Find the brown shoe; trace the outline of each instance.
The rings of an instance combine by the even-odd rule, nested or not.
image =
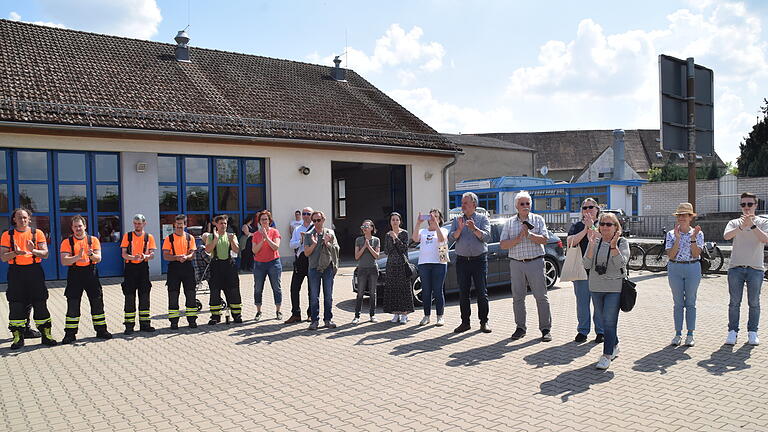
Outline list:
[[[284,324],[291,324],[301,322],[302,320],[300,316],[292,315],[289,319],[284,322]]]

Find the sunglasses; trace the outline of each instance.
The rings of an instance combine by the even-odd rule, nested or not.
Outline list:
[[[520,202],[519,204],[522,206],[529,206],[532,204],[529,202]]]
[[[610,227],[614,226],[614,223],[610,222],[600,222],[599,225],[601,226],[605,226]]]
[[[312,219],[312,222],[317,223],[322,221],[322,219]]]
[[[582,210],[590,210],[595,208],[595,206],[594,205],[590,205],[588,206],[582,206]]]
[[[304,216],[311,216],[311,213],[309,212],[302,212],[301,214]]]
[[[368,229],[373,228],[369,225],[363,225],[359,228],[364,229]]]
[[[750,208],[754,206],[756,204],[753,202],[744,202],[740,203],[740,205],[742,208],[746,207],[750,207]]]

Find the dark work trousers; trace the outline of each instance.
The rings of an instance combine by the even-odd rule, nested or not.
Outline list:
[[[47,305],[48,293],[45,281],[44,271],[39,263],[27,265],[10,264],[7,277],[8,285],[6,296],[9,303],[9,328],[23,329],[26,325],[29,314],[28,306],[32,305],[36,327],[41,328],[51,327],[51,320]]]
[[[79,325],[81,300],[83,292],[85,292],[89,300],[92,322],[95,330],[106,329],[106,325],[104,308],[102,287],[98,278],[98,271],[95,265],[83,266],[73,266],[68,267],[67,279],[67,283],[64,294],[67,300],[67,307],[65,327],[65,333],[77,334]]]
[[[168,316],[170,320],[178,320],[180,316],[179,303],[179,297],[182,285],[185,297],[186,315],[187,319],[197,317],[196,292],[196,288],[194,268],[190,260],[185,262],[170,262],[168,266],[167,280],[166,284],[168,288]]]
[[[477,256],[471,257],[456,256],[456,273],[460,290],[460,305],[461,319],[462,323],[469,323],[471,315],[470,300],[470,296],[472,281],[474,284],[477,298],[478,312],[481,325],[488,322],[489,304],[486,284],[488,264],[487,254]]]
[[[211,271],[211,278],[209,282],[210,294],[209,301],[211,316],[221,316],[221,296],[222,290],[225,296],[233,317],[236,318],[241,315],[242,311],[241,297],[239,283],[238,269],[236,268],[234,260],[230,259],[226,260],[221,260],[214,257],[211,261],[210,265]]]
[[[358,287],[355,310],[355,317],[359,319],[362,306],[363,299],[366,288],[369,292],[369,315],[373,317],[376,311],[377,289],[378,271],[378,267],[364,267],[357,269]]]
[[[140,263],[125,263],[124,278],[122,285],[123,292],[125,296],[124,313],[124,324],[129,325],[135,324],[136,319],[136,296],[138,292],[139,314],[140,321],[149,324],[150,320],[150,299],[151,283],[149,279],[149,269],[148,262]]]
[[[301,317],[300,296],[301,286],[306,278],[308,282],[308,259],[303,252],[298,255],[293,264],[293,270],[290,289],[291,303],[292,308],[291,310],[292,316]],[[309,306],[310,291],[307,287],[307,295],[308,301],[307,316],[310,317]]]

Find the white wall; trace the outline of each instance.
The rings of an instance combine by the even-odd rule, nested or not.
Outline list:
[[[157,248],[154,259],[150,261],[150,274],[161,274],[161,256],[162,240],[159,222],[159,199],[157,153],[120,152],[122,222],[123,230],[122,235],[133,230],[133,215],[140,213],[146,217],[147,222],[145,230],[154,237]],[[146,171],[142,173],[137,172],[136,167],[139,162],[147,163]]]

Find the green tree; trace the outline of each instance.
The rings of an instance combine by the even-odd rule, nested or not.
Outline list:
[[[764,105],[760,108],[764,118],[758,120],[744,142],[740,144],[740,155],[737,159],[738,171],[741,175],[749,177],[755,177],[768,176],[768,99],[764,99]]]

